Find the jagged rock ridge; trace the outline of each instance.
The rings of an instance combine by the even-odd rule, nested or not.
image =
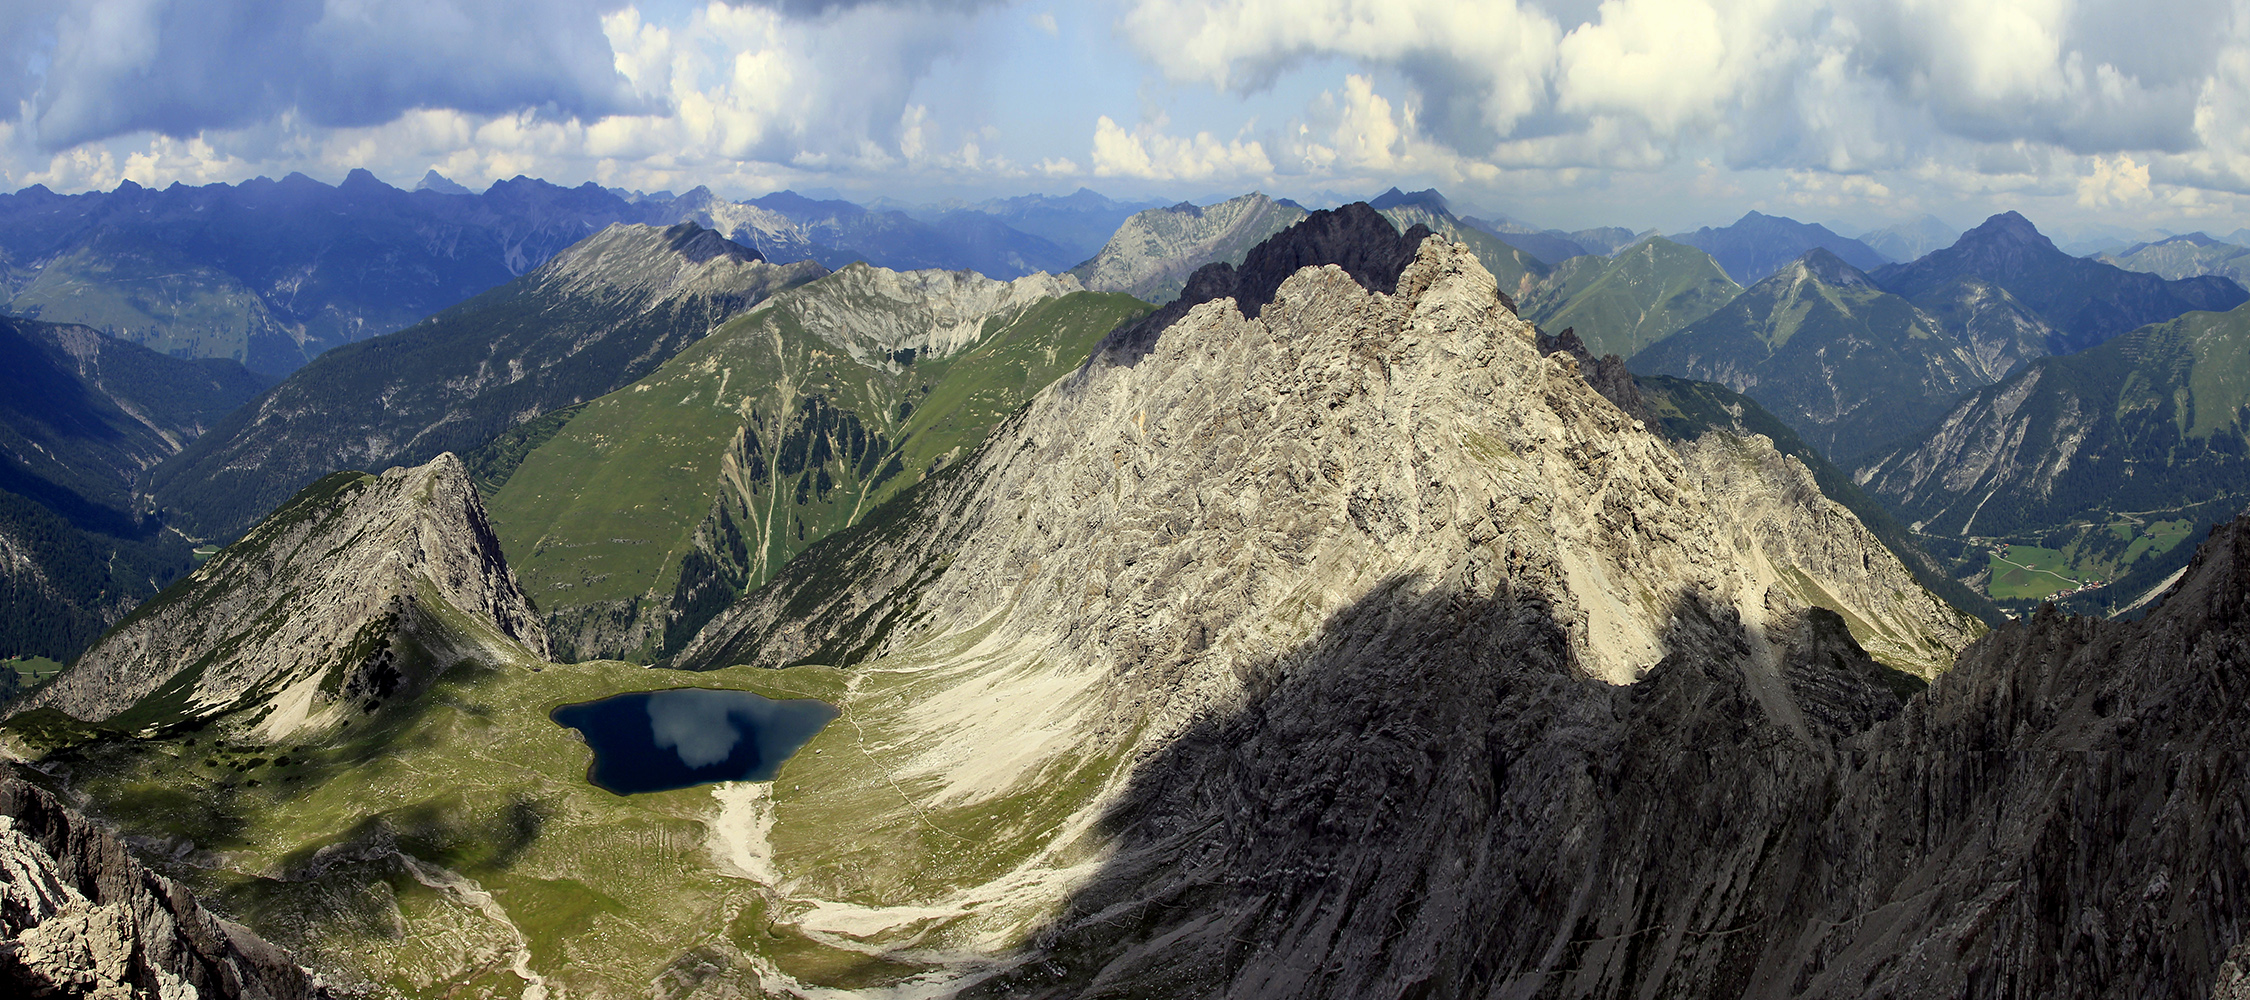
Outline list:
[[[546,656],[547,644],[541,624],[517,585],[460,460],[448,453],[422,466],[374,475],[338,472],[309,487],[244,538],[144,605],[59,676],[12,707],[10,715],[51,707],[78,719],[133,727],[159,725],[247,709],[265,740],[323,728],[417,694],[433,677],[467,658],[493,664]]]
[[[1010,974],[978,988],[998,995],[1481,995],[1503,971],[1589,936],[1622,940],[1733,870],[1654,850],[1663,815],[1630,811],[1692,793],[1713,814],[1757,787],[1704,780],[1732,756],[1810,775],[1843,737],[1894,713],[1914,680],[1869,659],[1851,633],[1941,662],[1974,632],[1966,617],[1924,594],[1889,554],[1762,439],[1716,435],[1675,450],[1589,388],[1568,355],[1542,356],[1465,246],[1388,234],[1354,250],[1363,262],[1413,255],[1397,272],[1308,265],[1278,283],[1253,319],[1224,294],[1120,333],[957,466],[862,528],[830,538],[702,632],[680,663],[856,663],[870,694],[845,699],[868,764],[915,801],[823,832],[823,840],[886,843],[922,809],[1035,809],[1033,829],[1010,827],[992,850],[1022,859],[985,887],[933,899],[772,857],[782,885],[818,885],[828,899],[875,893],[900,912],[953,914],[942,934],[914,925],[922,949],[1031,933]],[[1263,256],[1295,262],[1327,233],[1357,230],[1348,209],[1282,234]],[[832,817],[852,793],[806,785],[776,791],[784,826],[795,809]],[[1585,973],[1617,989],[1651,971],[1651,959]],[[1076,778],[1087,761],[1126,760],[1092,793]],[[1627,776],[1666,792],[1606,797]],[[1083,857],[1107,858],[1089,881],[1066,866]],[[1631,890],[1636,865],[1654,872],[1648,892]],[[894,702],[889,676],[915,686]]]
[[[766,300],[623,391],[595,401],[522,459],[521,473],[495,492],[491,508],[523,579],[549,616],[549,631],[563,656],[650,660],[666,654],[732,600],[828,531],[847,525],[927,471],[972,449],[996,421],[1079,362],[1103,334],[1146,308],[1125,295],[1085,292],[1073,276],[1038,273],[1004,282],[966,271],[896,271],[856,264]]]
[[[138,864],[115,838],[22,777],[0,774],[0,983],[21,997],[74,996],[120,1000],[136,997],[220,1000],[297,1000],[328,995],[310,974],[246,928],[214,918],[184,889]]]
[[[1088,288],[1101,291],[1123,291],[1146,301],[1161,303],[1173,298],[1195,270],[1210,262],[1236,262],[1254,246],[1306,216],[1302,208],[1255,192],[1209,206],[1181,205],[1140,212],[1127,219],[1096,256],[1071,270]]]

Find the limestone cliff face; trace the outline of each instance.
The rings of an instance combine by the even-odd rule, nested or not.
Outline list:
[[[1927,671],[1970,637],[1974,626],[1911,583],[1879,543],[1777,462],[1773,482],[1691,449],[1689,461],[1591,389],[1568,356],[1540,357],[1532,330],[1494,297],[1488,274],[1457,243],[1398,236],[1379,216],[1327,213],[1254,251],[1242,266],[1196,274],[1177,303],[1114,336],[1081,371],[1042,395],[947,483],[928,492],[906,546],[868,547],[849,587],[835,588],[837,565],[808,569],[714,623],[681,658],[684,663],[824,661],[906,624],[890,641],[962,630],[993,615],[1092,670],[1160,669],[1225,697],[1218,663],[1304,636],[1349,602],[1404,581],[1447,589],[1535,588],[1564,627],[1579,672],[1623,684],[1665,656],[1664,633],[1684,602],[1732,607],[1754,630],[1781,623],[1809,603],[1845,603],[1867,629],[1862,641],[1886,642]],[[1818,514],[1783,529],[1771,512],[1816,501]],[[1154,679],[1134,687],[1181,691]]]
[[[186,890],[134,862],[120,842],[36,786],[13,776],[0,777],[0,985],[18,997],[68,996],[120,1000],[143,997],[167,1000],[291,1000],[326,995],[312,977],[280,951],[243,927],[222,921],[203,910]]]
[[[547,654],[546,634],[518,587],[460,461],[448,453],[422,466],[382,474],[336,473],[307,489],[199,569],[138,609],[62,675],[20,703],[15,712],[50,706],[81,719],[145,725],[245,708],[258,709],[258,727],[269,739],[342,719],[419,690],[433,675],[468,657],[498,663]]]
[[[929,899],[773,855],[778,886],[887,899],[922,949],[1029,939],[968,991],[988,995],[1330,997],[1621,995],[1648,983],[1671,995],[1737,995],[1752,975],[1778,906],[1818,825],[1824,785],[1854,737],[1896,715],[1913,680],[1868,658],[1863,641],[1934,664],[1971,639],[1973,623],[1917,588],[1886,550],[1758,438],[1716,435],[1674,449],[1589,387],[1568,354],[1543,355],[1465,247],[1418,232],[1402,238],[1363,207],[1318,214],[1228,269],[1196,275],[1181,302],[1126,330],[918,495],[813,549],[703,632],[683,663],[852,663],[868,680],[844,700],[862,752],[912,802],[883,814],[811,785],[777,794],[781,844],[794,811],[867,825],[822,829],[823,842],[880,837],[929,810],[1039,816],[1006,849],[1026,860],[985,886]],[[1122,761],[1092,793],[1075,776],[1102,760]]]

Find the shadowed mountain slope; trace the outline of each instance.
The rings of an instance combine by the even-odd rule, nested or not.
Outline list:
[[[1495,277],[1498,289],[1512,302],[1530,293],[1552,269],[1546,261],[1454,216],[1442,195],[1433,189],[1405,195],[1395,188],[1366,204],[1375,209],[1399,231],[1404,232],[1418,225],[1429,231],[1469,246],[1479,260]]]
[[[2138,327],[2168,320],[2190,310],[2228,310],[2250,299],[2250,293],[2230,279],[2206,276],[2172,281],[2065,254],[2018,213],[2006,211],[1964,234],[1955,244],[1910,263],[1893,265],[1869,272],[1883,289],[1915,300],[1962,277],[1976,277],[2000,287],[2045,317],[2055,330],[2048,346],[2050,353],[2065,354],[2089,348]]]
[[[180,360],[79,327],[0,317],[0,658],[35,655],[66,661],[133,605],[188,568],[190,543],[172,533],[146,509],[138,492],[148,469],[178,452],[269,383],[228,360]]]
[[[1560,265],[1522,300],[1522,316],[1547,330],[1575,329],[1594,354],[1630,355],[1721,308],[1742,290],[1706,253],[1654,236],[1611,257],[1579,256]]]

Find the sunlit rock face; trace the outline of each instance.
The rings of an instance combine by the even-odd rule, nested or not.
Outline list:
[[[252,716],[263,739],[275,741],[374,711],[386,702],[414,697],[437,674],[467,659],[491,665],[545,657],[546,634],[518,586],[460,461],[448,452],[422,466],[373,475],[339,472],[316,483],[189,576],[142,606],[57,679],[13,707],[12,714],[52,707],[81,720],[150,727],[237,711]]]
[[[1821,822],[1820,789],[1851,756],[1845,744],[1896,714],[1913,681],[1862,651],[1884,645],[1916,672],[1933,672],[1975,633],[1969,619],[1921,591],[1887,551],[1763,439],[1717,435],[1673,446],[1592,390],[1568,355],[1544,356],[1466,249],[1344,211],[1320,214],[1231,267],[1198,274],[1176,304],[1123,331],[911,503],[817,548],[702,632],[681,663],[852,663],[868,680],[844,705],[876,767],[934,815],[1016,809],[989,850],[1026,859],[995,880],[923,897],[821,862],[789,832],[792,810],[834,817],[860,788],[779,790],[772,862],[783,885],[836,900],[881,895],[896,911],[951,914],[913,933],[967,947],[1024,942],[986,993],[1281,996],[1474,995],[1574,981],[1597,993],[1653,978],[1692,993],[1740,993],[1760,954],[1722,931],[1776,912],[1797,886],[1787,865]],[[912,816],[903,809],[831,837],[877,843]],[[1655,949],[1632,945],[1651,925],[1696,931]],[[1087,790],[1088,761],[1120,762]]]

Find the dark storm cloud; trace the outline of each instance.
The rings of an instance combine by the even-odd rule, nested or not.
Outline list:
[[[16,48],[0,47],[0,97],[30,98],[39,141],[51,150],[145,129],[176,137],[263,121],[290,110],[314,126],[376,125],[414,108],[447,108],[486,114],[532,109],[559,117],[589,119],[642,110],[616,69],[599,15],[622,0],[94,0],[66,5],[33,1],[23,24],[0,23]]]

